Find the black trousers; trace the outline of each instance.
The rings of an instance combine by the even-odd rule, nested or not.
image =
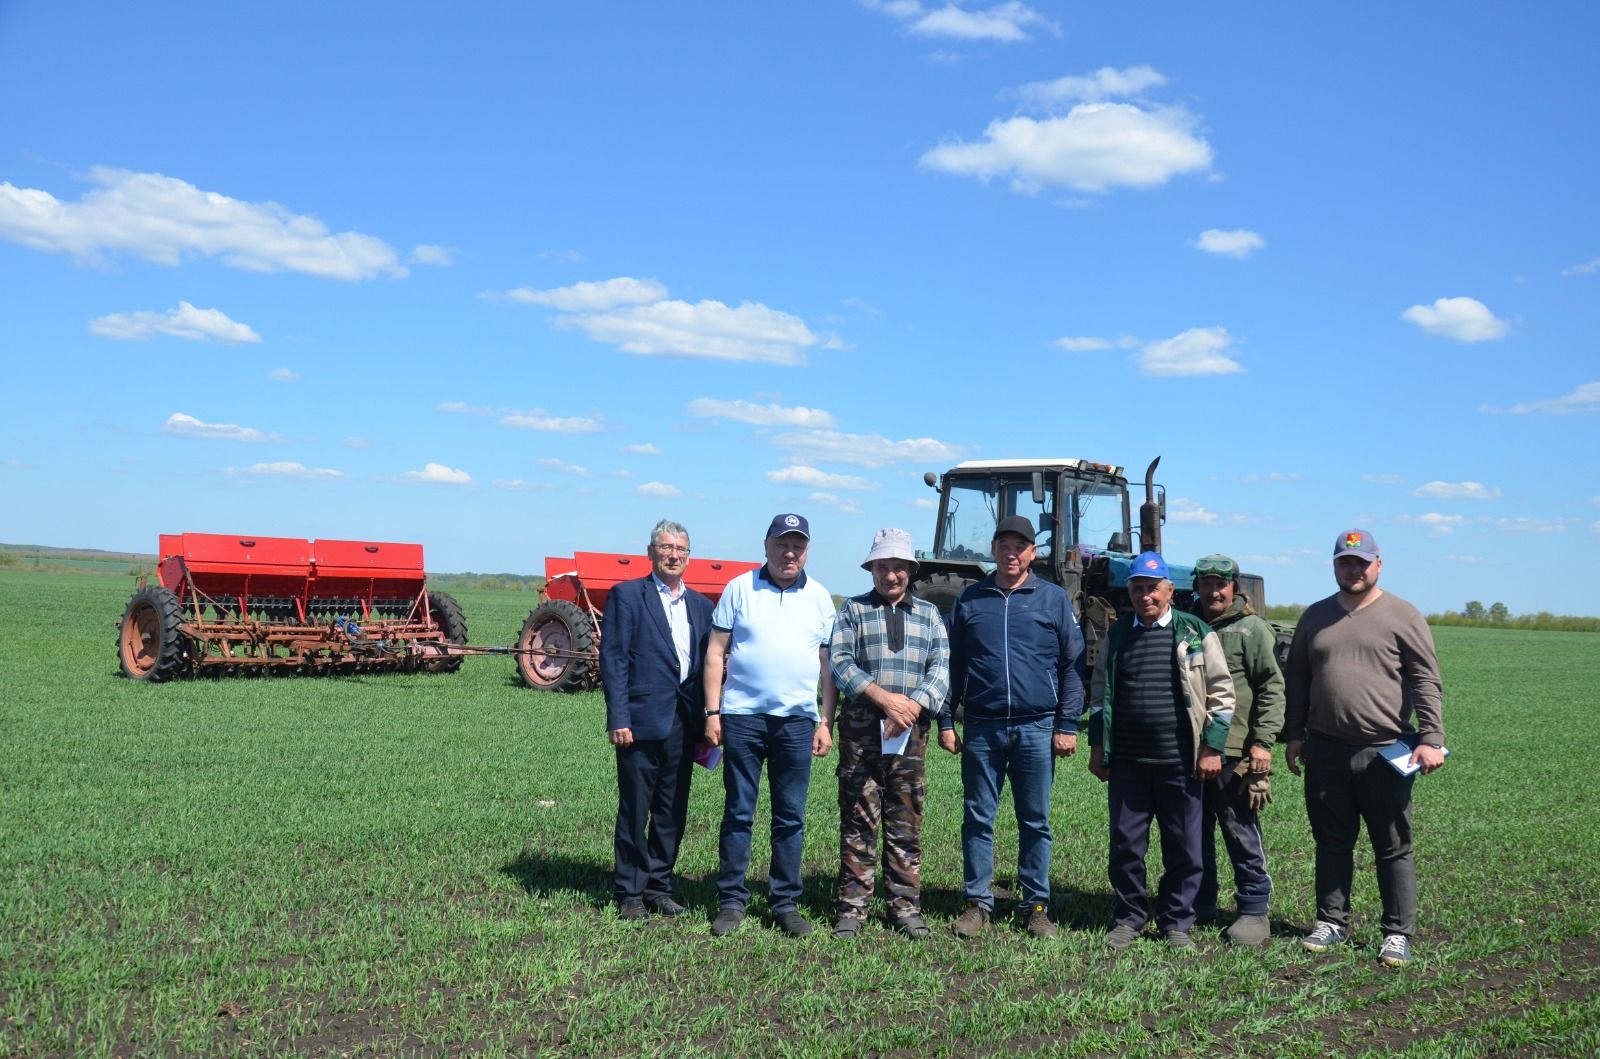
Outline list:
[[[664,740],[636,740],[631,747],[615,748],[619,794],[614,843],[613,891],[617,899],[672,897],[672,876],[686,820],[693,765],[694,736],[678,718]]]

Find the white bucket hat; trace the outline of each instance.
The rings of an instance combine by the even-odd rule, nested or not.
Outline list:
[[[914,571],[917,566],[911,536],[906,531],[896,528],[884,528],[876,532],[868,555],[861,565],[863,569],[869,569],[872,562],[879,559],[901,559],[910,562]]]

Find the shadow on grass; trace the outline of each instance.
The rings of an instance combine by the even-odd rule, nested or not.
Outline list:
[[[590,860],[581,860],[569,857],[545,855],[524,849],[519,855],[501,868],[501,873],[511,878],[531,897],[549,897],[559,893],[580,895],[586,903],[601,910],[612,902],[609,868]]]

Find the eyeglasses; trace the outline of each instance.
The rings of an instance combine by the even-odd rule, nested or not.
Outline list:
[[[656,544],[652,546],[653,550],[660,554],[688,556],[691,550],[686,546],[666,545]]]

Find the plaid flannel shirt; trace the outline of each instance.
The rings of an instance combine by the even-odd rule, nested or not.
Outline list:
[[[830,667],[842,699],[859,702],[870,684],[876,684],[889,692],[907,695],[922,707],[925,718],[938,713],[949,691],[949,642],[942,618],[933,603],[910,596],[901,608],[904,619],[904,646],[900,652],[890,651],[889,608],[874,591],[847,600],[837,614],[830,645]]]

